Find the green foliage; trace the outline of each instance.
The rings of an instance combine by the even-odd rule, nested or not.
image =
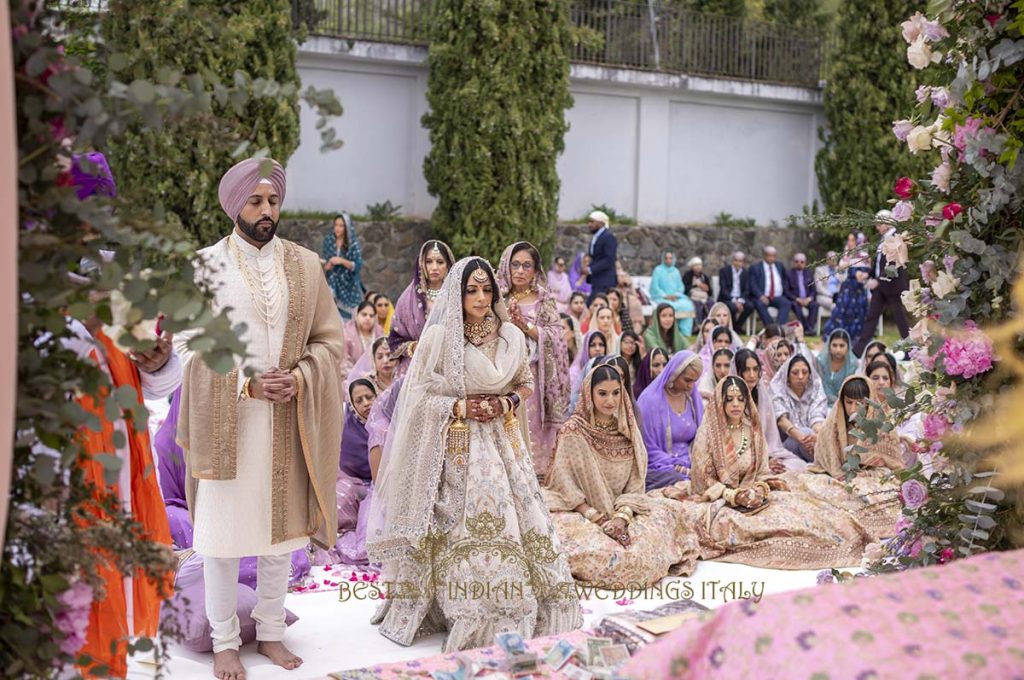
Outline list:
[[[110,141],[107,151],[112,166],[117,171],[120,190],[131,203],[163,210],[169,222],[183,225],[203,246],[215,242],[231,228],[220,208],[217,193],[220,176],[233,164],[261,147],[284,165],[297,147],[299,138],[298,105],[300,84],[295,64],[296,50],[291,17],[291,3],[286,0],[219,1],[209,0],[167,0],[157,12],[144,0],[112,0],[102,18],[102,47],[115,58],[114,75],[128,83],[144,78],[189,91],[209,103],[199,126],[193,121],[162,126],[135,124]],[[339,115],[342,110],[333,95],[310,89],[303,96],[322,107],[320,112]],[[324,142],[334,149],[339,145],[332,130],[324,136]],[[196,74],[186,79],[180,75],[187,71]]]
[[[676,4],[683,9],[693,11],[716,15],[735,17],[745,17],[747,14],[747,4],[745,0],[677,0]]]
[[[916,79],[906,59],[906,45],[901,37],[900,23],[913,11],[913,4],[878,2],[874,0],[849,0],[841,4],[837,24],[842,29],[837,31],[831,70],[824,93],[825,111],[828,129],[820,133],[824,145],[817,155],[816,168],[820,193],[827,211],[836,214],[855,209],[872,213],[886,206],[894,179],[902,175],[921,177],[927,166],[922,160],[909,154],[891,132],[893,120],[909,101],[913,101]],[[834,242],[846,235],[831,229],[828,233]]]
[[[763,0],[763,18],[769,21],[800,29],[820,31],[826,29],[831,20],[831,14],[823,8],[820,0]]]
[[[587,222],[589,218],[589,213],[593,211],[599,211],[603,212],[608,216],[611,223],[619,225],[631,225],[636,224],[634,219],[622,213],[618,213],[614,208],[605,204],[592,204],[589,212],[581,218],[581,222]]]
[[[741,218],[735,217],[729,213],[724,211],[715,216],[712,226],[723,227],[752,228],[756,226],[756,221],[754,217]]]
[[[401,217],[401,206],[392,204],[390,200],[381,203],[377,203],[366,206],[367,213],[365,217],[367,221],[387,223],[399,221]]]
[[[431,150],[423,165],[430,193],[439,199],[432,220],[435,235],[449,243],[459,257],[474,253],[496,262],[503,249],[514,240],[527,240],[539,247],[546,262],[553,241],[560,184],[556,168],[557,156],[564,150],[565,110],[570,106],[568,53],[571,39],[567,2],[512,0],[500,3],[465,3],[458,0],[439,0],[434,6],[429,49],[428,112],[422,122],[430,132]]]

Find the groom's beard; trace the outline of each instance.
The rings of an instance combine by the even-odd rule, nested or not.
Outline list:
[[[239,215],[236,219],[238,227],[250,238],[254,241],[261,243],[268,243],[274,236],[278,227],[279,221],[274,221],[267,218],[254,223],[250,223],[246,221]]]

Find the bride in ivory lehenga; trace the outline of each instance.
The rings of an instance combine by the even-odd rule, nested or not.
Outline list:
[[[563,550],[567,554],[573,575],[580,582],[604,588],[647,587],[668,575],[689,575],[694,569],[698,551],[692,530],[682,522],[672,500],[645,495],[645,480],[647,473],[647,453],[634,412],[631,397],[620,373],[614,366],[602,365],[591,371],[584,381],[576,410],[560,431],[551,468],[543,494],[548,507],[552,512]]]
[[[524,333],[510,322],[490,265],[478,257],[456,262],[437,297],[404,380],[384,450],[367,534],[367,547],[371,560],[381,562],[386,599],[372,619],[386,638],[408,646],[417,635],[447,630],[444,652],[490,645],[498,632],[516,631],[526,639],[570,631],[583,624],[573,580],[537,483],[526,434],[525,404],[534,387]]]
[[[805,494],[790,492],[788,480],[793,473],[774,475],[769,466],[767,447],[757,411],[745,382],[737,376],[728,376],[719,383],[691,449],[691,491],[698,498],[680,501],[681,512],[686,513],[688,523],[696,529],[702,558],[770,568],[793,569],[813,569],[859,565],[865,546],[873,539],[851,513]]]

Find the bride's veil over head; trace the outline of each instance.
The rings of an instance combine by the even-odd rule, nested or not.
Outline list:
[[[465,347],[462,280],[466,267],[478,260],[496,282],[492,266],[481,258],[469,257],[458,261],[448,273],[424,327],[403,384],[383,451],[381,466],[376,483],[367,530],[367,551],[374,562],[406,556],[427,535],[438,490],[445,452],[445,436],[455,401],[466,398],[465,379]],[[493,307],[501,322],[509,321],[508,312],[495,285]],[[440,531],[448,531],[450,527],[441,526]]]

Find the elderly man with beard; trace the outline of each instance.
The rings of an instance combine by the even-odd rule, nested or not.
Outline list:
[[[233,325],[245,324],[241,337],[248,353],[225,375],[211,370],[188,345],[191,333],[180,333],[175,340],[185,365],[177,439],[185,452],[188,479],[187,498],[194,525],[194,549],[204,556],[205,602],[213,639],[214,675],[222,680],[242,680],[246,673],[239,656],[240,630],[236,610],[236,584],[241,556],[258,555],[257,602],[252,615],[257,623],[258,652],[289,671],[298,667],[303,661],[284,646],[285,608],[291,553],[311,540],[320,547],[331,548],[336,540],[335,483],[339,467],[342,391],[339,368],[345,353],[341,322],[317,254],[275,236],[285,193],[285,172],[271,159],[247,159],[233,166],[221,180],[218,198],[234,229],[226,238],[201,251],[200,274],[214,290],[213,310],[227,309]]]

